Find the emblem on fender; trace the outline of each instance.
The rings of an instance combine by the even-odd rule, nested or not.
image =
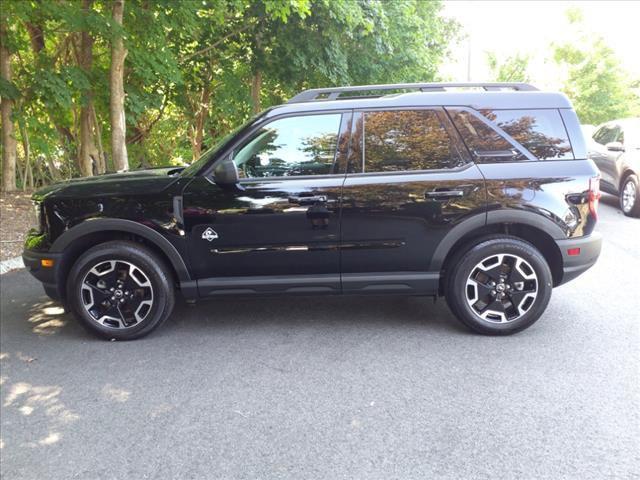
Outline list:
[[[210,242],[218,238],[218,236],[217,232],[210,227],[209,227],[203,232],[202,237],[202,239],[204,239]]]

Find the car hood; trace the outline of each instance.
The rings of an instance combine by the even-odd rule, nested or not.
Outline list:
[[[41,201],[48,197],[54,196],[59,197],[88,197],[110,195],[146,194],[161,191],[176,180],[183,167],[162,167],[117,173],[105,174],[89,177],[78,178],[56,183],[38,190],[34,193],[32,198],[37,201]]]

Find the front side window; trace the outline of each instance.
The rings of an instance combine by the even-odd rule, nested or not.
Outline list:
[[[465,163],[462,158],[442,122],[436,110],[408,110],[406,111],[391,111],[369,112],[364,113],[364,131],[363,146],[366,172],[381,172],[425,170],[454,168]]]
[[[605,145],[612,142],[620,141],[621,131],[620,127],[613,125],[607,125],[602,127],[594,134],[593,138],[598,144]]]
[[[241,178],[253,178],[332,174],[337,148],[337,142],[342,114],[327,114],[282,118],[266,124],[251,136],[240,148],[236,149],[233,160],[237,167]]]

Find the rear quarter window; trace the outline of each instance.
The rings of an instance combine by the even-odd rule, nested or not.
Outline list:
[[[517,148],[501,135],[498,129],[491,128],[472,114],[464,110],[448,109],[456,126],[465,142],[476,159],[485,163],[497,161],[513,161],[526,160],[527,156],[520,149],[528,151],[531,155],[539,160],[561,160],[574,158],[570,142],[562,119],[557,109],[495,110],[484,109],[479,111],[492,125],[502,130],[518,144]]]
[[[572,149],[563,123],[558,110],[550,109],[541,109],[537,110],[481,110],[483,115],[507,133],[515,140],[540,160],[550,160],[573,159]]]

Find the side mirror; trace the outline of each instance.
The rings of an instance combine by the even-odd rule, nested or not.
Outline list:
[[[608,151],[619,152],[623,152],[626,150],[625,149],[624,145],[620,142],[610,142],[605,145]]]
[[[217,164],[213,172],[213,179],[215,183],[221,186],[229,186],[238,184],[240,179],[237,168],[230,155]]]

